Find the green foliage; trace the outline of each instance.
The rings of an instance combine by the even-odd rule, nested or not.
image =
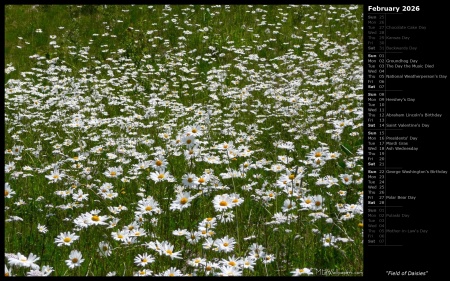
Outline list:
[[[35,254],[41,258],[37,264],[53,266],[53,276],[100,276],[115,271],[117,275],[132,275],[146,267],[157,275],[174,266],[185,274],[207,275],[191,266],[186,262],[199,257],[212,261],[249,255],[249,248],[254,242],[262,246],[273,261],[266,264],[264,256],[256,261],[254,270],[242,269],[245,276],[289,276],[294,269],[309,268],[316,275],[323,269],[358,273],[362,271],[362,213],[356,213],[348,220],[340,208],[349,205],[360,206],[359,199],[362,195],[362,165],[360,155],[363,143],[361,110],[362,30],[362,7],[343,5],[214,5],[6,5],[5,10],[5,68],[15,67],[5,75],[5,181],[15,193],[8,197],[5,188],[5,252],[10,253]],[[211,238],[233,237],[237,242],[233,252],[227,253],[203,248],[204,237],[197,243],[190,243],[186,237],[172,234],[177,228],[195,232],[202,220],[220,215],[212,203],[216,195],[237,193],[245,202],[231,209],[234,217],[230,222],[217,222]],[[112,239],[112,232],[129,227],[136,218],[137,202],[145,196],[152,196],[160,205],[161,213],[144,216],[142,227],[148,233],[129,245]],[[191,206],[181,211],[169,209],[187,172],[199,177],[208,173],[217,177],[216,184],[202,190],[184,189],[196,195]],[[136,169],[141,159],[153,160],[163,150],[168,163],[166,170],[175,178],[175,182],[156,182],[149,177],[155,168]],[[76,218],[95,209],[102,215],[120,219],[115,227],[96,225],[78,229],[73,222]],[[198,124],[205,134],[197,138],[201,154],[191,160],[183,155],[191,150],[179,143],[187,127]],[[156,241],[169,241],[182,256],[180,260],[161,255],[142,244]],[[62,232],[74,231],[81,237],[70,246],[57,247],[53,240]],[[288,171],[302,180],[289,182],[300,194],[287,194],[277,184]],[[80,250],[85,260],[79,268],[69,269],[65,262],[73,248]],[[97,189],[105,183],[111,183],[118,196],[111,200],[102,198]],[[146,252],[155,256],[155,262],[145,267],[134,265],[134,257]],[[109,242],[114,253],[108,257],[101,256],[97,247],[102,240]],[[45,176],[54,171],[54,166],[66,174],[61,180],[51,184]],[[111,178],[104,172],[119,165],[124,171],[118,178]],[[80,202],[60,192],[89,194],[88,199]],[[324,209],[300,208],[313,197]],[[273,222],[281,213],[294,215],[290,222]],[[12,273],[19,276],[26,275],[29,268],[12,267]],[[287,198],[297,205],[293,210],[281,211]],[[328,176],[338,180],[328,187],[318,181]],[[337,157],[314,156],[322,148]],[[353,182],[344,184],[341,175],[353,175]],[[110,208],[124,206],[129,210],[113,213]],[[48,233],[37,232],[38,224],[47,226]],[[238,153],[223,148],[225,143],[234,145]],[[292,149],[281,148],[279,143],[292,142]],[[209,162],[202,157],[218,157],[219,163]],[[25,147],[20,153],[12,153],[18,145]],[[321,210],[326,217],[315,217]],[[286,167],[275,171],[277,164]]]

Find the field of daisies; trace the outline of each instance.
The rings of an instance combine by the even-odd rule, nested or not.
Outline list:
[[[5,90],[4,94],[5,142],[4,232],[5,276],[312,276],[332,274],[361,275],[363,270],[363,103],[362,6],[350,5],[149,5],[96,6],[54,5],[5,6]]]

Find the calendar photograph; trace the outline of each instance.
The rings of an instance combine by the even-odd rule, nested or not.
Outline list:
[[[286,276],[363,277],[365,230],[364,151],[364,19],[366,11],[363,4],[203,5],[75,5],[11,5],[4,5],[5,26],[4,79],[4,254],[4,276],[215,276]]]

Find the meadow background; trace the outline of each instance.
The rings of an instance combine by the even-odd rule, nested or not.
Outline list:
[[[362,6],[351,5],[6,5],[5,10],[5,275],[95,276],[198,275],[290,276],[295,275],[361,275],[363,270],[363,89]]]

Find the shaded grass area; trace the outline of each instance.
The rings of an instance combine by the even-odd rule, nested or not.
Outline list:
[[[172,266],[187,274],[205,275],[207,271],[189,266],[188,261],[200,256],[216,263],[233,255],[244,257],[250,254],[249,247],[254,243],[262,245],[267,253],[259,257],[253,270],[242,269],[244,275],[291,275],[296,268],[327,269],[362,272],[362,213],[349,220],[340,218],[339,205],[357,204],[362,195],[362,181],[346,185],[341,181],[329,189],[317,183],[318,176],[338,178],[349,173],[356,179],[362,179],[362,161],[358,153],[362,148],[362,119],[355,111],[362,109],[362,86],[358,77],[362,67],[362,8],[356,6],[294,5],[290,6],[214,5],[132,6],[122,5],[7,5],[5,9],[5,69],[11,64],[16,70],[6,74],[5,116],[6,120],[5,151],[12,150],[19,144],[26,148],[19,154],[6,153],[5,165],[15,164],[6,174],[5,180],[16,193],[12,198],[5,198],[5,217],[10,219],[5,230],[5,251],[38,254],[41,265],[50,264],[54,269],[53,275],[105,275],[113,270],[118,275],[132,275],[144,269],[133,264],[134,257],[145,252],[153,253],[157,259],[148,268],[159,275]],[[190,243],[185,236],[174,236],[172,232],[177,229],[196,231],[200,220],[221,215],[212,204],[215,195],[239,193],[245,202],[233,208],[231,221],[217,223],[212,238],[234,237],[238,242],[232,253],[208,250],[200,243]],[[179,192],[182,176],[189,172],[199,176],[208,172],[218,177],[218,183],[230,188],[224,191],[213,185],[205,190],[189,190],[193,194],[199,192],[189,208],[182,211],[170,211],[169,206]],[[146,217],[139,225],[149,233],[134,243],[122,243],[111,238],[111,232],[128,227],[136,220],[134,211],[142,195],[153,196],[164,212]],[[297,190],[304,190],[296,196],[283,193],[275,184],[287,170],[272,171],[271,164],[281,164],[280,156],[292,157],[294,161],[284,165],[294,174],[300,166],[304,171]],[[154,182],[147,177],[154,169],[132,169],[142,159],[152,160],[162,153],[168,158],[168,170],[177,182]],[[187,147],[177,144],[180,136],[185,136],[188,125],[199,124],[206,134],[198,138],[202,155],[189,160],[184,154]],[[74,218],[98,208],[104,216],[120,219],[120,223],[110,230],[102,226],[74,227]],[[172,242],[176,251],[183,250],[183,259],[173,260],[142,245],[156,240]],[[316,219],[312,210],[299,208],[308,195],[322,195],[325,217]],[[317,147],[324,147],[341,155],[321,165],[309,159]],[[76,231],[81,238],[70,247],[57,247],[53,240],[60,232]],[[297,208],[285,213],[294,215],[289,222],[272,222],[288,197],[297,203]],[[232,157],[217,149],[225,142],[244,146],[252,154]],[[79,249],[86,259],[79,268],[70,271],[64,263],[72,249]],[[104,200],[96,190],[105,182],[112,183],[118,195],[114,200]],[[52,172],[55,165],[66,173],[64,180],[49,184],[44,176]],[[104,241],[110,242],[114,254],[106,258],[98,252],[98,243]],[[104,174],[108,167],[123,167],[123,178],[112,178]],[[275,146],[276,141],[292,141],[294,148],[288,151]],[[71,193],[81,191],[90,195],[86,201],[73,200]],[[334,240],[327,234],[349,239],[335,247],[326,244]],[[113,214],[107,207],[126,206],[129,210]],[[213,164],[201,158],[206,154],[218,157],[219,163]],[[26,275],[28,268],[12,268],[16,275]],[[47,234],[37,232],[37,223],[48,226]],[[221,176],[232,170],[243,176]],[[56,195],[57,190],[69,193],[68,197]],[[88,160],[73,160],[83,154]],[[332,122],[341,122],[342,130]],[[338,191],[346,191],[346,196],[339,195]]]

